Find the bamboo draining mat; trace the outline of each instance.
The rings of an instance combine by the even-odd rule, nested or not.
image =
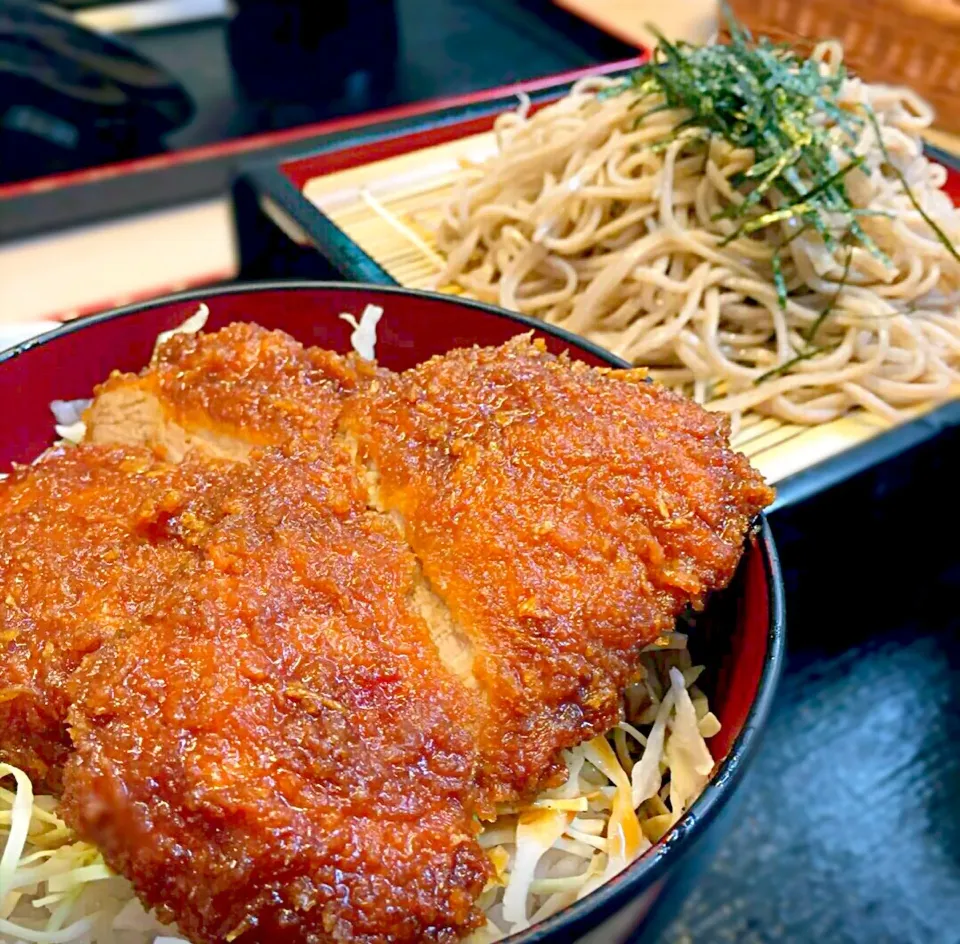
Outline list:
[[[304,196],[322,210],[346,235],[402,285],[413,288],[451,290],[435,284],[442,262],[432,235],[440,219],[442,204],[449,198],[455,178],[464,161],[476,161],[494,153],[493,133],[484,133],[313,179],[304,186]],[[734,446],[744,452],[771,483],[776,483],[869,440],[890,428],[885,422],[859,409],[836,421],[815,427],[798,426],[755,414],[746,415],[734,439]]]

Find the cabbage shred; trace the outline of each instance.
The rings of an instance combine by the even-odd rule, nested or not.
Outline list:
[[[609,733],[563,753],[569,776],[563,786],[543,792],[528,808],[502,807],[496,820],[486,826],[480,838],[494,866],[494,876],[479,902],[488,915],[487,925],[468,939],[471,944],[490,944],[542,920],[586,896],[653,846],[685,813],[705,788],[715,765],[705,740],[720,731],[719,721],[708,708],[707,699],[695,684],[703,668],[692,664],[683,633],[673,633],[641,655],[643,678],[625,692],[625,720]]]

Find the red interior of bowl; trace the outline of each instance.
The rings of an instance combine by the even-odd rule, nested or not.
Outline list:
[[[284,329],[303,343],[348,351],[351,327],[338,316],[345,311],[359,316],[366,304],[380,304],[386,312],[378,328],[377,356],[384,366],[401,370],[458,346],[499,344],[528,328],[508,318],[450,299],[385,292],[348,286],[322,288],[273,288],[255,291],[231,290],[205,296],[211,312],[207,328],[216,329],[235,321],[254,321],[265,327]],[[97,319],[0,363],[0,399],[11,411],[0,447],[0,467],[29,462],[49,445],[54,434],[49,404],[53,400],[89,397],[95,385],[115,370],[137,371],[148,361],[158,334],[180,324],[197,309],[199,294],[189,301],[153,303],[127,315]],[[712,741],[711,749],[718,760],[726,756],[741,730],[756,696],[767,653],[769,622],[766,560],[757,541],[748,547],[729,611],[732,625],[724,632],[720,665],[711,705],[724,727]],[[567,340],[536,330],[554,352],[569,350],[572,356],[592,364],[606,364],[602,357]]]
[[[734,605],[733,634],[729,646],[723,646],[715,688],[710,706],[721,722],[723,728],[708,742],[715,760],[726,757],[743,728],[755,700],[767,655],[770,627],[770,606],[767,563],[756,538],[752,536],[745,553],[735,593]]]
[[[387,313],[378,327],[378,355],[383,366],[403,370],[433,355],[470,344],[497,345],[525,329],[508,319],[491,316],[484,311],[445,300],[342,286],[320,290],[272,289],[252,292],[239,289],[215,294],[210,298],[210,330],[237,321],[254,321],[265,327],[285,330],[303,343],[348,352],[352,327],[338,316],[346,311],[358,317],[367,303],[381,304]],[[0,465],[29,461],[50,444],[51,416],[48,405],[52,399],[82,399],[113,370],[137,371],[148,361],[158,334],[182,323],[197,309],[197,301],[146,304],[136,314],[87,322],[81,330],[56,338],[6,362],[0,372],[0,398],[16,411],[16,420],[7,424],[0,450]],[[554,352],[570,348],[570,344],[539,331]],[[594,364],[604,363],[601,358],[581,350],[580,358]]]
[[[944,189],[956,205],[960,206],[960,171],[952,167],[947,167],[948,173]]]

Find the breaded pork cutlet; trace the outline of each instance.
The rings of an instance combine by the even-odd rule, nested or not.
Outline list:
[[[218,456],[247,460],[253,447],[271,444],[290,450],[332,450],[334,427],[343,399],[358,383],[350,359],[317,349],[306,350],[288,335],[240,323],[210,335],[176,335],[162,344],[152,364],[139,375],[114,375],[100,388],[87,416],[87,443],[76,449],[57,449],[0,484],[0,758],[26,769],[39,787],[57,792],[68,745],[66,682],[84,657],[117,632],[157,623],[157,592],[195,562],[196,555],[165,533],[162,522],[207,485]]]
[[[701,607],[708,593],[732,579],[751,520],[773,497],[744,457],[729,449],[727,421],[633,372],[602,371],[547,354],[542,345],[519,337],[500,348],[457,350],[399,375],[386,376],[348,402],[341,424],[368,473],[375,506],[399,517],[432,591],[452,618],[445,626],[445,639],[460,640],[459,666],[482,704],[479,738],[482,783],[493,801],[529,795],[557,772],[560,751],[610,729],[620,719],[622,690],[636,676],[639,650],[672,628],[685,606]]]
[[[210,334],[176,334],[161,344],[150,365],[139,374],[115,374],[97,389],[94,401],[85,417],[89,443],[147,444],[172,461],[178,461],[191,447],[225,458],[245,459],[254,447],[275,446],[301,449],[326,442],[339,412],[342,397],[355,389],[359,379],[351,358],[318,348],[305,348],[284,332],[267,330],[253,324],[237,323]]]
[[[476,839],[477,820],[493,813],[496,802],[528,798],[560,775],[560,751],[608,729],[619,719],[623,687],[636,676],[639,651],[732,577],[753,517],[773,496],[743,458],[729,449],[724,421],[631,373],[595,370],[550,355],[524,338],[499,348],[455,351],[398,376],[300,347],[282,335],[234,326],[216,335],[167,342],[151,370],[107,382],[87,416],[90,437],[205,470],[149,523],[150,542],[189,560],[172,581],[158,574],[124,592],[150,594],[149,613],[136,611],[80,660],[61,686],[75,748],[64,779],[64,814],[149,903],[198,942],[306,944],[454,941],[482,922],[475,904],[490,870]],[[155,404],[134,422],[112,422],[118,392]],[[62,605],[55,616],[69,637],[79,629]],[[41,523],[59,511],[51,506],[35,517]]]
[[[25,663],[57,659],[57,672],[42,677],[33,703],[55,705],[35,742],[56,732],[58,750],[49,760],[50,786],[59,787],[68,712],[74,747],[63,798],[64,816],[102,849],[109,863],[132,880],[141,897],[198,941],[220,941],[234,934],[248,941],[368,940],[451,941],[482,921],[475,905],[490,867],[476,840],[473,725],[462,725],[471,708],[457,680],[441,662],[414,601],[417,566],[392,520],[371,511],[351,460],[333,441],[332,426],[344,389],[325,374],[256,365],[250,356],[234,385],[226,372],[201,370],[202,395],[171,388],[204,351],[204,364],[232,358],[237,328],[195,342],[167,341],[158,367],[106,384],[87,416],[92,437],[121,442],[58,452],[18,475],[37,496],[56,478],[63,502],[32,506],[27,515],[36,529],[16,546],[36,568],[37,540],[51,521],[60,522],[46,547],[59,549],[45,567],[46,591],[21,600],[32,619],[50,609],[49,632],[21,634]],[[142,386],[163,390],[166,415],[191,415],[192,440],[171,451],[167,427],[139,421],[102,425],[112,390]],[[280,342],[302,364],[337,363],[334,355],[298,351],[291,341],[254,330],[272,352]],[[222,451],[223,432],[253,449]],[[119,607],[125,617],[106,624],[102,615]],[[102,455],[114,457],[108,478],[99,468]],[[242,462],[211,459],[208,454],[229,454]],[[137,538],[123,543],[124,526]],[[98,489],[78,487],[92,477]]]
[[[463,691],[432,645],[428,628],[411,603],[416,564],[391,521],[369,511],[351,467],[267,455],[233,473],[167,523],[172,533],[184,533],[207,566],[160,592],[168,615],[160,625],[111,640],[74,675],[71,721],[76,751],[66,771],[63,814],[102,850],[108,864],[131,880],[140,897],[197,942],[452,942],[483,921],[474,905],[487,879],[490,864],[476,840],[473,738]]]

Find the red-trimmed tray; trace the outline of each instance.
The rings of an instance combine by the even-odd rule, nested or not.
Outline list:
[[[303,187],[311,180],[451,142],[490,130],[497,115],[516,106],[521,95],[528,96],[534,109],[563,96],[577,79],[590,75],[625,75],[646,59],[642,56],[520,83],[443,103],[438,107],[361,128],[355,133],[327,137],[319,147],[279,161],[270,159],[250,164],[238,177],[233,189],[236,224],[241,260],[241,276],[247,278],[287,276],[344,277],[393,285],[396,281],[303,196]]]

